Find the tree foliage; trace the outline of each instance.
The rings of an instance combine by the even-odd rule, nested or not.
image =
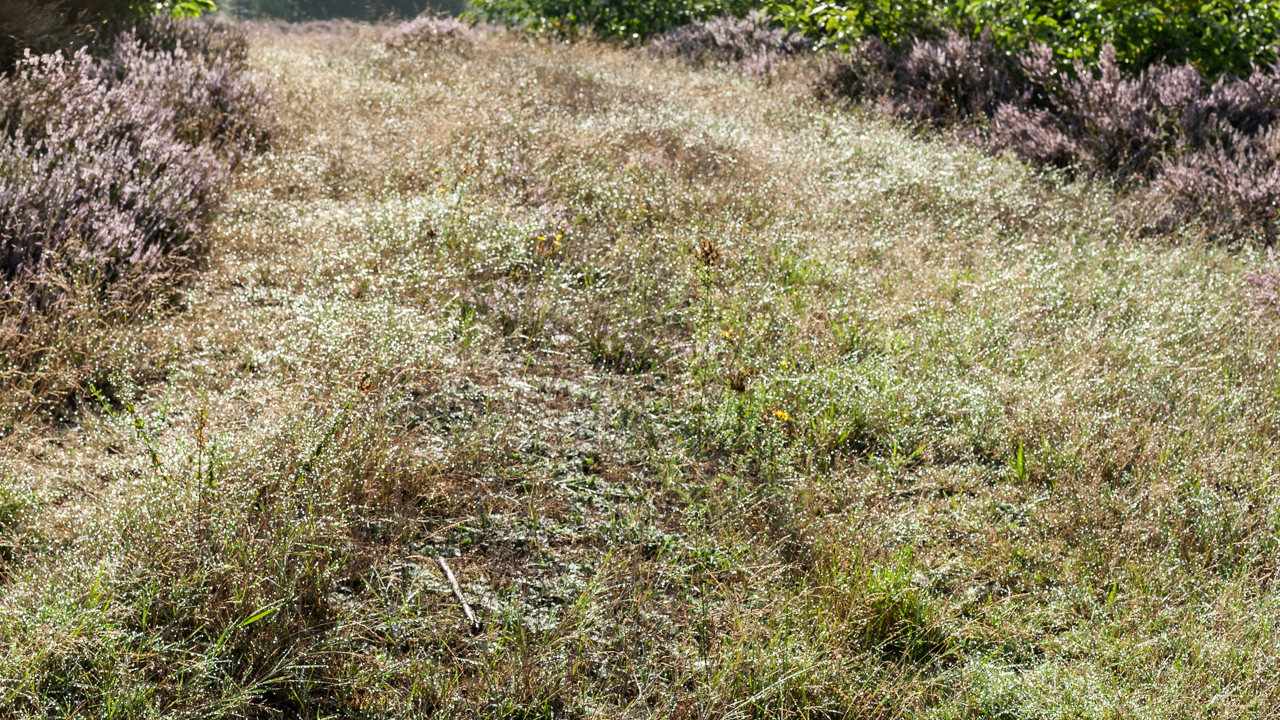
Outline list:
[[[769,14],[786,27],[802,30],[820,45],[846,50],[861,37],[876,36],[891,46],[921,38],[936,37],[942,27],[959,27],[976,35],[989,34],[1002,52],[1017,53],[1039,42],[1051,47],[1063,68],[1069,70],[1076,60],[1094,68],[1105,44],[1115,47],[1118,66],[1131,73],[1161,62],[1192,65],[1211,79],[1225,74],[1247,76],[1254,65],[1274,64],[1280,25],[1280,1],[1206,0],[1197,3],[1174,0],[1095,0],[1081,3],[1068,0],[862,0],[840,3],[817,0],[787,0],[769,5]]]

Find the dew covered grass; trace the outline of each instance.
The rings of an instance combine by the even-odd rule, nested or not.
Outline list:
[[[1195,232],[1141,237],[1121,222],[1128,199],[1097,183],[1074,183],[858,112],[810,101],[811,69],[797,63],[767,81],[586,42],[567,45],[482,33],[471,43],[386,50],[378,27],[327,25],[309,31],[258,29],[249,60],[276,98],[282,135],[270,152],[247,161],[215,225],[208,262],[178,297],[113,330],[109,351],[90,356],[99,392],[58,422],[14,416],[0,445],[0,715],[18,717],[775,717],[992,718],[1267,717],[1280,699],[1276,576],[1279,541],[1277,324],[1255,310],[1243,274],[1267,263],[1262,252],[1207,245]],[[484,627],[473,634],[432,559],[445,556]]]

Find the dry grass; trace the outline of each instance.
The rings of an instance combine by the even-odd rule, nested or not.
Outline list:
[[[0,522],[6,533],[0,610],[0,713],[8,716],[393,717],[1264,717],[1277,702],[1275,560],[1278,544],[1276,324],[1252,312],[1240,273],[1257,258],[1204,246],[1193,236],[1138,238],[1115,221],[1125,200],[848,111],[810,103],[806,67],[791,67],[767,83],[592,44],[559,45],[488,34],[469,47],[385,51],[377,28],[327,26],[318,31],[256,35],[250,62],[273,82],[285,135],[271,153],[248,164],[218,222],[209,263],[175,304],[117,327],[112,353],[94,355],[113,392],[55,425],[19,415],[0,444]],[[445,554],[486,624],[474,637],[429,558]]]

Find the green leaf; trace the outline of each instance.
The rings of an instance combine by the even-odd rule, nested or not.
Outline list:
[[[253,615],[239,623],[238,627],[246,627],[264,618],[273,613],[279,608],[283,601],[278,601],[257,612]]]
[[[206,13],[216,12],[217,8],[213,0],[179,0],[173,3],[168,12],[172,17],[184,17],[191,18],[198,17]]]

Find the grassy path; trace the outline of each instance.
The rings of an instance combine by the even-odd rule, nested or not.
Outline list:
[[[1258,260],[1177,237],[1140,237],[1122,220],[1138,211],[1102,188],[1034,176],[1019,166],[807,100],[808,70],[794,67],[769,84],[590,44],[562,45],[486,35],[474,46],[387,52],[369,27],[256,35],[252,63],[273,82],[285,137],[245,168],[219,222],[209,261],[180,304],[133,327],[113,367],[109,401],[66,426],[11,435],[0,469],[9,546],[0,596],[0,716],[263,717],[1268,717],[1277,698],[1277,408],[1276,325],[1251,310],[1239,274]],[[432,557],[446,556],[485,627],[472,634]]]

